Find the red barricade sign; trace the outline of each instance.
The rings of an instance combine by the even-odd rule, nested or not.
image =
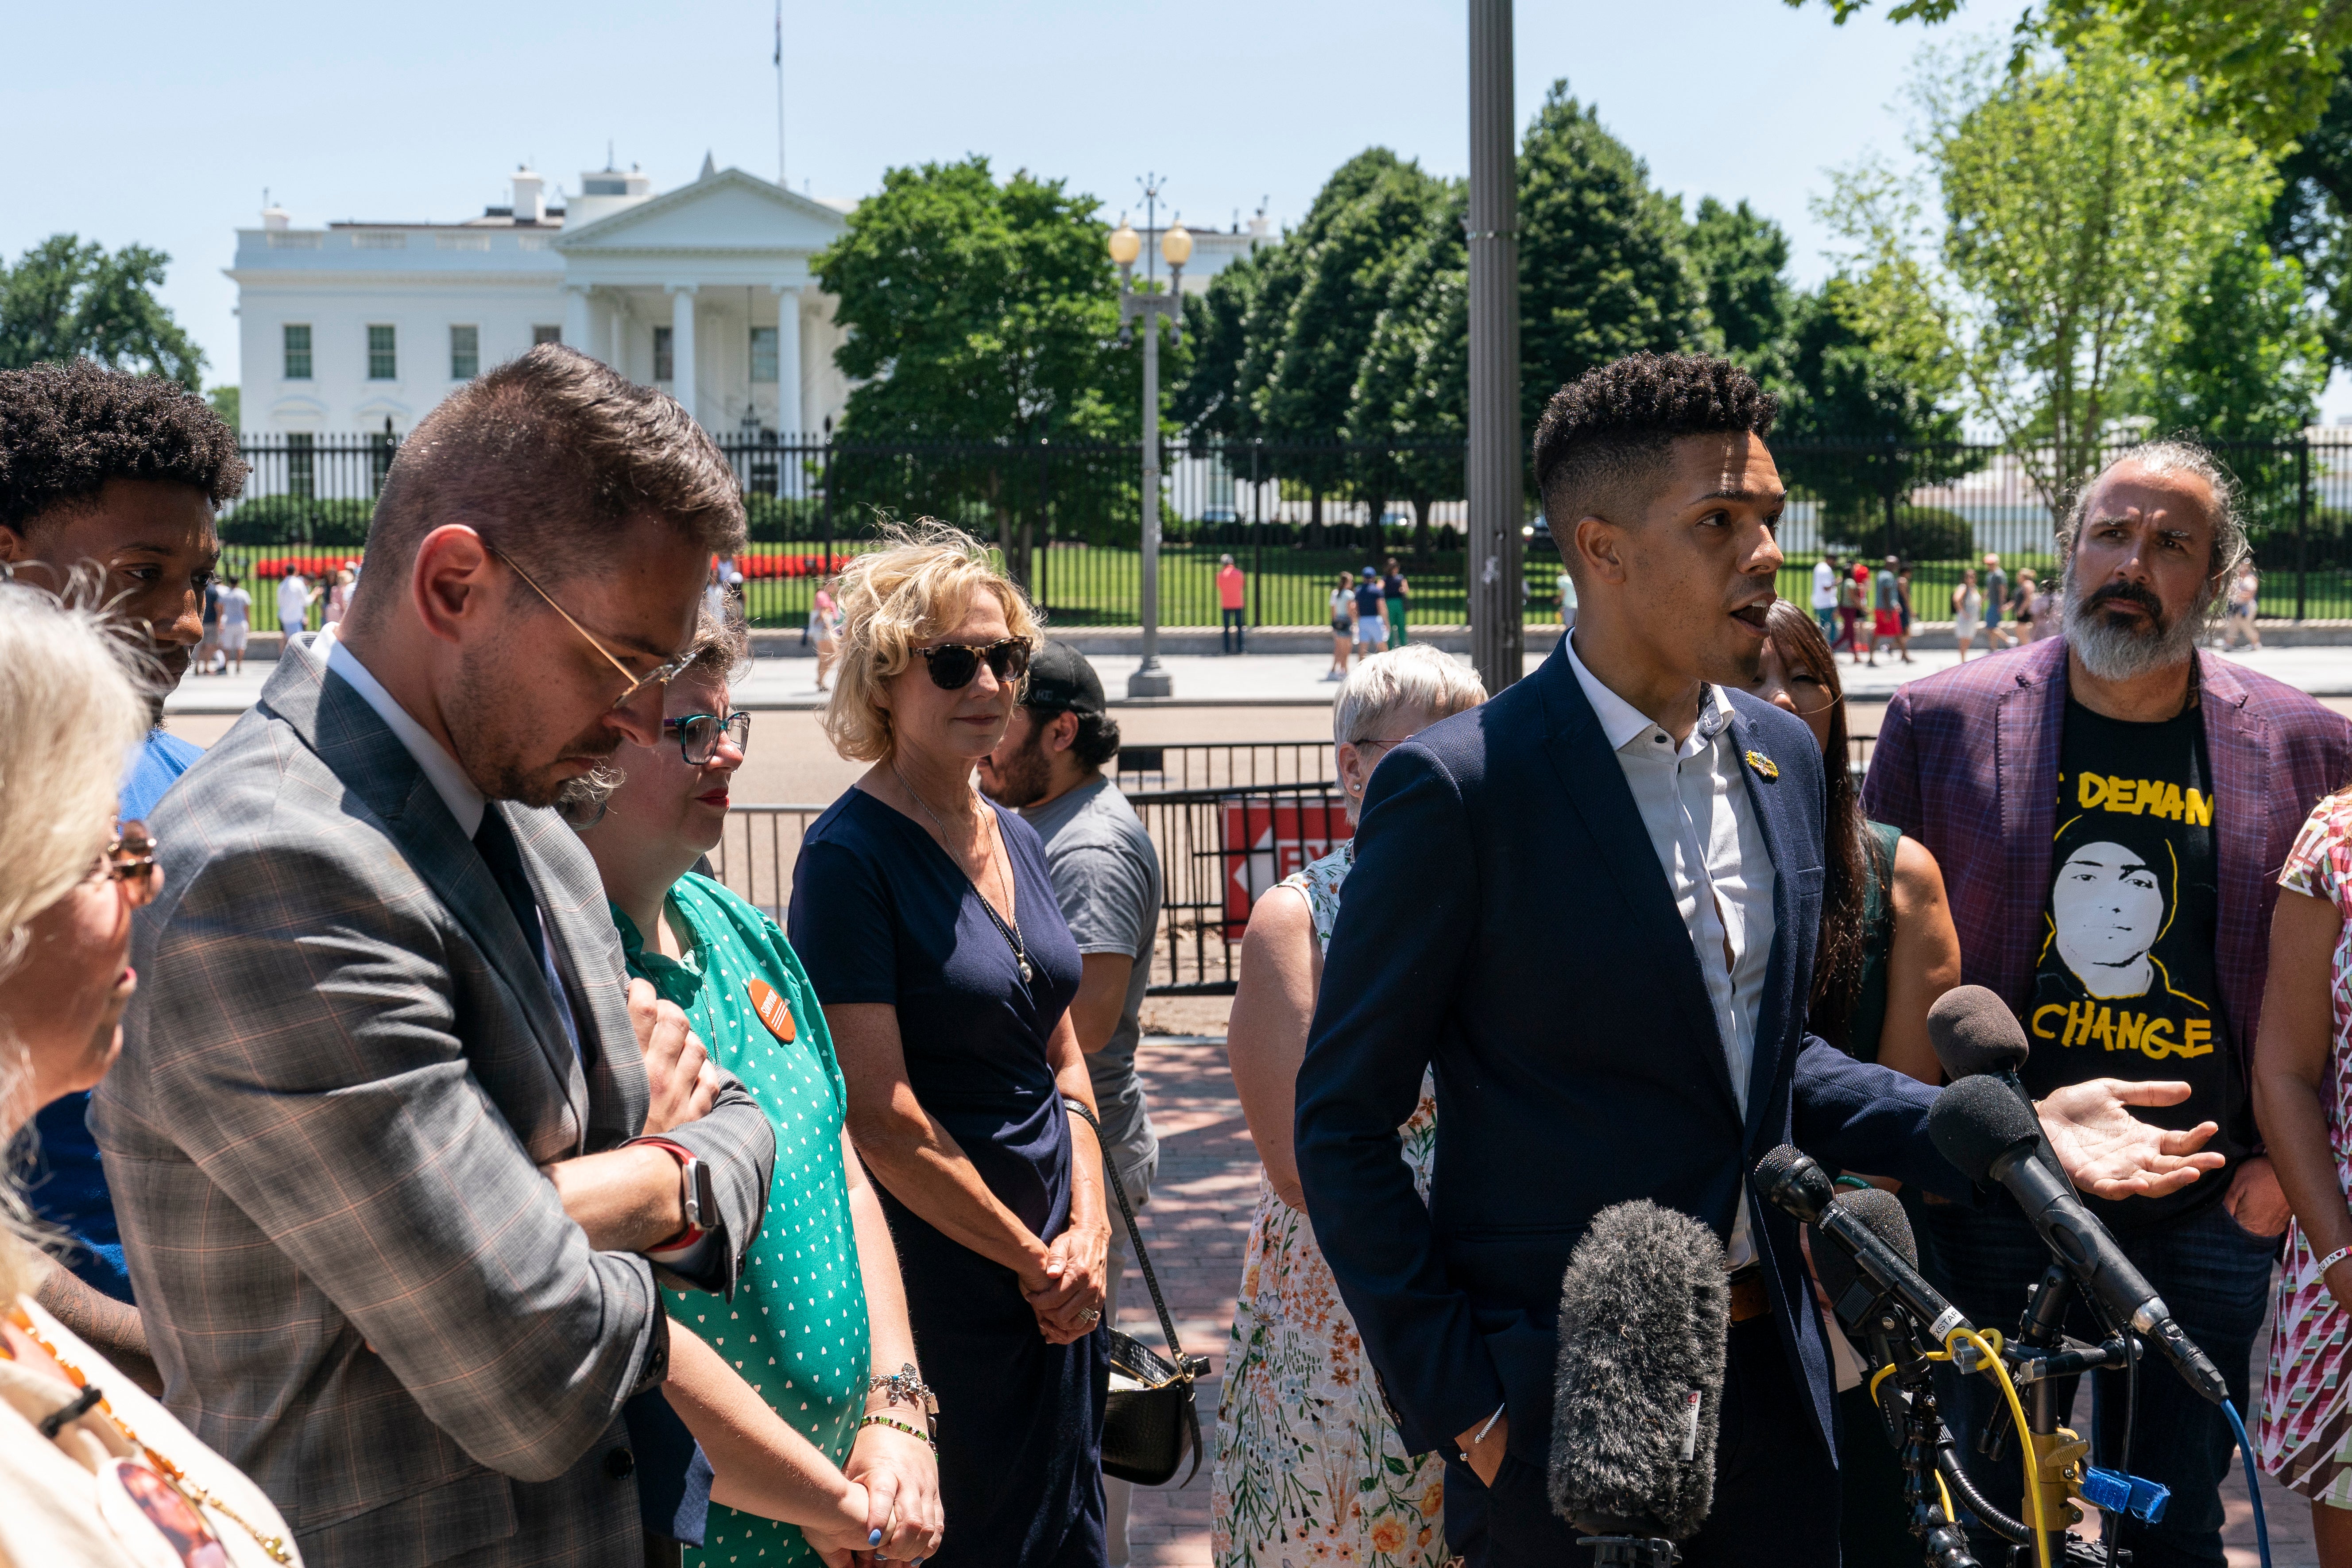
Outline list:
[[[1242,798],[1225,801],[1220,808],[1226,941],[1240,942],[1255,900],[1260,894],[1351,837],[1353,829],[1339,799]]]

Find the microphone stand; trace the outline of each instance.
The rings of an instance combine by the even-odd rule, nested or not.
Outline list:
[[[1942,1425],[1933,1386],[1932,1367],[1920,1351],[1918,1329],[1910,1313],[1889,1294],[1873,1302],[1867,1321],[1871,1360],[1881,1370],[1874,1375],[1874,1401],[1885,1434],[1900,1456],[1910,1533],[1921,1540],[1927,1568],[1980,1568],[1958,1523],[1944,1508],[1942,1489],[1936,1482],[1939,1456],[1950,1449],[1950,1436]]]

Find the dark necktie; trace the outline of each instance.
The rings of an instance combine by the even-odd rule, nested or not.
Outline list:
[[[541,917],[515,837],[493,804],[486,804],[483,816],[473,840],[500,890],[539,967],[543,971],[546,963]]]

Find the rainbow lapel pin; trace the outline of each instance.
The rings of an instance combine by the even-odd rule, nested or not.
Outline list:
[[[1768,781],[1777,781],[1780,771],[1776,763],[1769,757],[1754,750],[1747,750],[1744,754],[1745,761],[1756,773]]]

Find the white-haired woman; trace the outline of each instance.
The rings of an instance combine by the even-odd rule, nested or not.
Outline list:
[[[824,724],[842,755],[874,764],[803,836],[787,926],[824,1006],[845,1081],[851,1137],[877,1183],[898,1250],[912,1327],[939,1403],[939,1479],[948,1529],[937,1568],[1099,1568],[1107,1553],[1098,1444],[1108,1344],[1101,1328],[1107,1226],[1097,1139],[1065,1100],[1094,1109],[1089,1073],[1066,1012],[1081,980],[1081,958],[1060,912],[1040,840],[1016,813],[994,807],[973,788],[972,771],[1002,738],[1040,631],[1026,600],[969,535],[932,524],[856,562],[842,577],[843,655]]]
[[[120,1019],[137,982],[127,963],[131,910],[154,897],[163,878],[142,825],[115,823],[116,787],[129,752],[148,730],[149,710],[105,625],[34,588],[0,583],[0,1144],[13,1138],[42,1104],[98,1083],[121,1048]],[[26,1214],[13,1185],[0,1191],[8,1226],[0,1240],[0,1563],[16,1568],[51,1564],[249,1568],[300,1562],[285,1522],[257,1487],[35,1302],[32,1293],[47,1264],[26,1239]]]
[[[1352,839],[1263,894],[1247,922],[1228,1036],[1229,1064],[1265,1173],[1246,1247],[1219,1416],[1213,1491],[1213,1552],[1219,1568],[1270,1568],[1313,1555],[1389,1568],[1419,1568],[1444,1561],[1442,1456],[1412,1457],[1389,1422],[1356,1331],[1307,1220],[1293,1149],[1296,1076],[1304,1055],[1328,946],[1353,857]],[[1434,722],[1478,705],[1486,696],[1474,671],[1427,644],[1369,656],[1348,677],[1334,704],[1335,762],[1349,824],[1356,823],[1372,772],[1386,751]],[[1434,1092],[1425,1079],[1420,1106],[1400,1130],[1400,1152],[1426,1199],[1434,1150]]]

